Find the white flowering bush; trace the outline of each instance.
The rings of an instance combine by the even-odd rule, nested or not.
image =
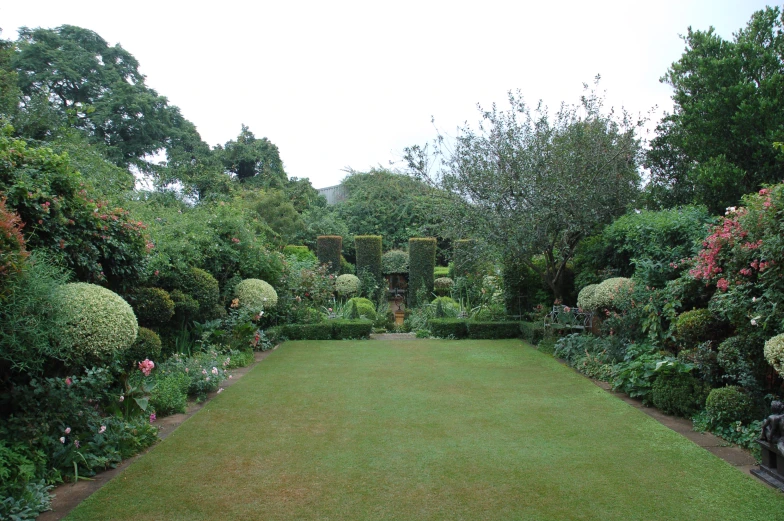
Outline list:
[[[236,286],[235,291],[238,306],[250,309],[255,312],[266,310],[273,308],[277,305],[278,296],[275,290],[271,285],[264,281],[259,279],[245,279]]]
[[[764,347],[764,355],[766,359],[776,371],[780,375],[784,376],[784,334],[779,334],[766,341]]]
[[[105,360],[130,348],[136,339],[138,331],[138,324],[132,308],[122,297],[103,287],[86,283],[70,283],[61,287],[55,292],[54,299],[61,320],[53,340],[58,347],[60,357],[66,360],[81,360],[88,358]]]
[[[337,277],[335,286],[337,293],[341,296],[351,296],[358,293],[361,285],[360,279],[356,276],[351,274],[344,274]]]
[[[630,278],[618,277],[608,279],[599,284],[594,290],[592,294],[586,295],[585,303],[579,307],[592,311],[598,311],[606,308],[611,309],[621,308],[629,297],[633,284]]]
[[[593,297],[595,292],[599,285],[597,284],[591,284],[586,286],[579,292],[577,302],[578,307],[584,310],[591,310],[593,303]]]

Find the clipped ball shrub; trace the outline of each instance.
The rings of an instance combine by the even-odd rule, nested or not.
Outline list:
[[[103,287],[87,283],[70,283],[58,288],[53,297],[61,319],[61,323],[52,340],[57,347],[59,356],[65,360],[77,361],[92,360],[107,360],[120,355],[130,347],[136,339],[138,331],[138,323],[130,305],[117,294]]]
[[[374,304],[366,298],[354,297],[347,302],[347,308],[350,309],[356,308],[357,317],[348,317],[351,318],[365,318],[372,321],[376,321],[376,312]]]
[[[703,408],[710,388],[699,379],[689,373],[677,373],[662,374],[657,377],[653,384],[651,394],[651,400],[654,406],[666,414],[671,414],[683,417],[690,417]]]
[[[324,264],[329,266],[329,271],[334,274],[339,273],[341,268],[342,236],[319,236],[317,239],[317,256],[320,264]]]
[[[377,280],[381,280],[382,276],[382,236],[376,235],[363,235],[359,236],[355,236],[356,262],[356,269],[358,273],[364,270],[370,273]]]
[[[354,295],[358,293],[360,288],[360,280],[357,276],[350,274],[345,274],[337,276],[335,287],[336,291],[339,295],[344,297]]]
[[[408,273],[409,269],[409,255],[407,252],[400,250],[390,250],[382,255],[382,273],[386,275],[393,274],[399,274]]]
[[[129,294],[127,300],[134,310],[138,322],[141,326],[150,327],[155,327],[163,325],[169,322],[175,313],[175,304],[168,292],[160,288],[154,288],[148,287],[138,289]]]
[[[439,277],[434,280],[434,292],[438,295],[443,296],[449,294],[455,281],[448,277]]]
[[[316,256],[307,246],[301,245],[288,245],[283,248],[283,254],[286,256],[292,256],[296,258],[299,262],[311,261],[315,262],[318,260]]]
[[[409,290],[408,295],[410,307],[416,307],[418,303],[417,300],[417,292],[420,292],[423,287],[428,296],[433,292],[434,273],[437,243],[435,238],[411,238],[409,241]]]
[[[766,359],[776,371],[780,375],[784,375],[784,333],[775,336],[766,341],[764,347],[764,355]]]
[[[598,284],[589,284],[580,290],[578,294],[577,304],[578,308],[586,310],[593,309],[588,305],[593,305],[593,296],[595,292],[598,287]]]
[[[147,328],[143,327],[139,327],[137,337],[133,344],[126,350],[120,354],[120,361],[123,367],[128,368],[132,368],[139,362],[148,359],[155,361],[160,360],[162,348],[162,343],[158,334]]]
[[[711,312],[707,309],[694,309],[682,313],[678,315],[673,324],[673,330],[675,338],[681,346],[690,347],[713,337],[718,324]]]
[[[189,295],[199,303],[199,310],[196,318],[202,320],[207,320],[213,318],[214,309],[219,305],[220,295],[218,281],[208,272],[199,268],[193,267],[179,277],[178,288]]]
[[[245,279],[235,287],[235,296],[238,300],[239,306],[249,309],[255,312],[274,308],[277,304],[278,298],[276,291],[271,285],[264,281],[259,279]]]
[[[727,387],[718,388],[711,390],[706,400],[705,408],[712,422],[716,425],[729,425],[739,421],[745,425],[754,419],[755,407],[752,399],[750,395],[744,392],[738,386],[725,386]]]
[[[580,306],[581,308],[596,312],[605,309],[618,309],[623,307],[629,299],[633,283],[631,279],[622,277],[616,277],[605,280],[596,287],[593,293],[585,296],[584,301],[585,306]]]

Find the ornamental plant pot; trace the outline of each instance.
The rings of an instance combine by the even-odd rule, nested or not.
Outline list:
[[[398,325],[403,325],[405,317],[405,312],[403,311],[396,311],[394,314],[395,320],[395,324]]]

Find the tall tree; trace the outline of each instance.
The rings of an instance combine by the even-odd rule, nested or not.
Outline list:
[[[277,188],[281,189],[285,186],[287,178],[277,146],[270,142],[266,137],[259,139],[243,124],[237,139],[227,142],[223,148],[217,148],[227,171],[234,175],[242,183],[267,188]]]
[[[168,105],[167,99],[145,85],[145,77],[138,70],[138,61],[119,45],[111,46],[95,32],[75,26],[64,25],[54,29],[20,27],[17,44],[18,50],[13,59],[24,102],[30,104],[39,96],[44,96],[77,127],[85,131],[93,141],[105,145],[108,157],[119,166],[135,165],[146,170],[151,166],[142,159],[164,148],[183,119],[176,107]]]
[[[784,36],[780,8],[768,8],[753,14],[746,27],[735,34],[732,41],[725,40],[715,33],[712,27],[706,31],[695,31],[690,27],[684,38],[687,47],[680,59],[672,65],[661,81],[673,87],[674,111],[663,118],[658,127],[658,136],[652,141],[646,162],[651,172],[649,196],[654,206],[666,207],[689,203],[704,204],[714,213],[723,213],[725,208],[737,204],[743,194],[758,190],[762,184],[780,181],[784,172],[784,156],[773,149],[773,142],[784,140]]]
[[[456,237],[480,237],[506,257],[514,257],[540,275],[557,297],[561,297],[563,276],[580,240],[623,214],[638,193],[640,145],[634,130],[642,122],[635,122],[625,113],[620,115],[603,111],[603,99],[590,90],[578,106],[563,105],[552,120],[541,104],[533,113],[518,94],[509,93],[510,109],[503,111],[494,106],[488,111],[481,110],[482,120],[477,130],[467,126],[460,129],[451,150],[447,149],[443,137],[436,140],[436,151],[443,164],[428,178],[453,194],[462,210],[445,214]],[[409,148],[409,164],[425,176],[425,162],[418,160]],[[535,260],[538,255],[544,258],[544,266]]]

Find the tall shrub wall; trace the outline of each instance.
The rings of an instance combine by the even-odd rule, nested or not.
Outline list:
[[[319,236],[317,239],[317,256],[320,264],[327,264],[331,273],[338,274],[340,270],[341,264],[342,240],[342,236]]]
[[[414,308],[417,304],[416,299],[416,294],[419,289],[424,286],[429,297],[433,291],[435,261],[436,257],[436,238],[411,238],[409,242],[409,306]]]
[[[376,280],[380,281],[382,277],[382,236],[376,235],[361,235],[355,237],[356,259],[356,270],[358,274],[363,269],[371,273]]]

